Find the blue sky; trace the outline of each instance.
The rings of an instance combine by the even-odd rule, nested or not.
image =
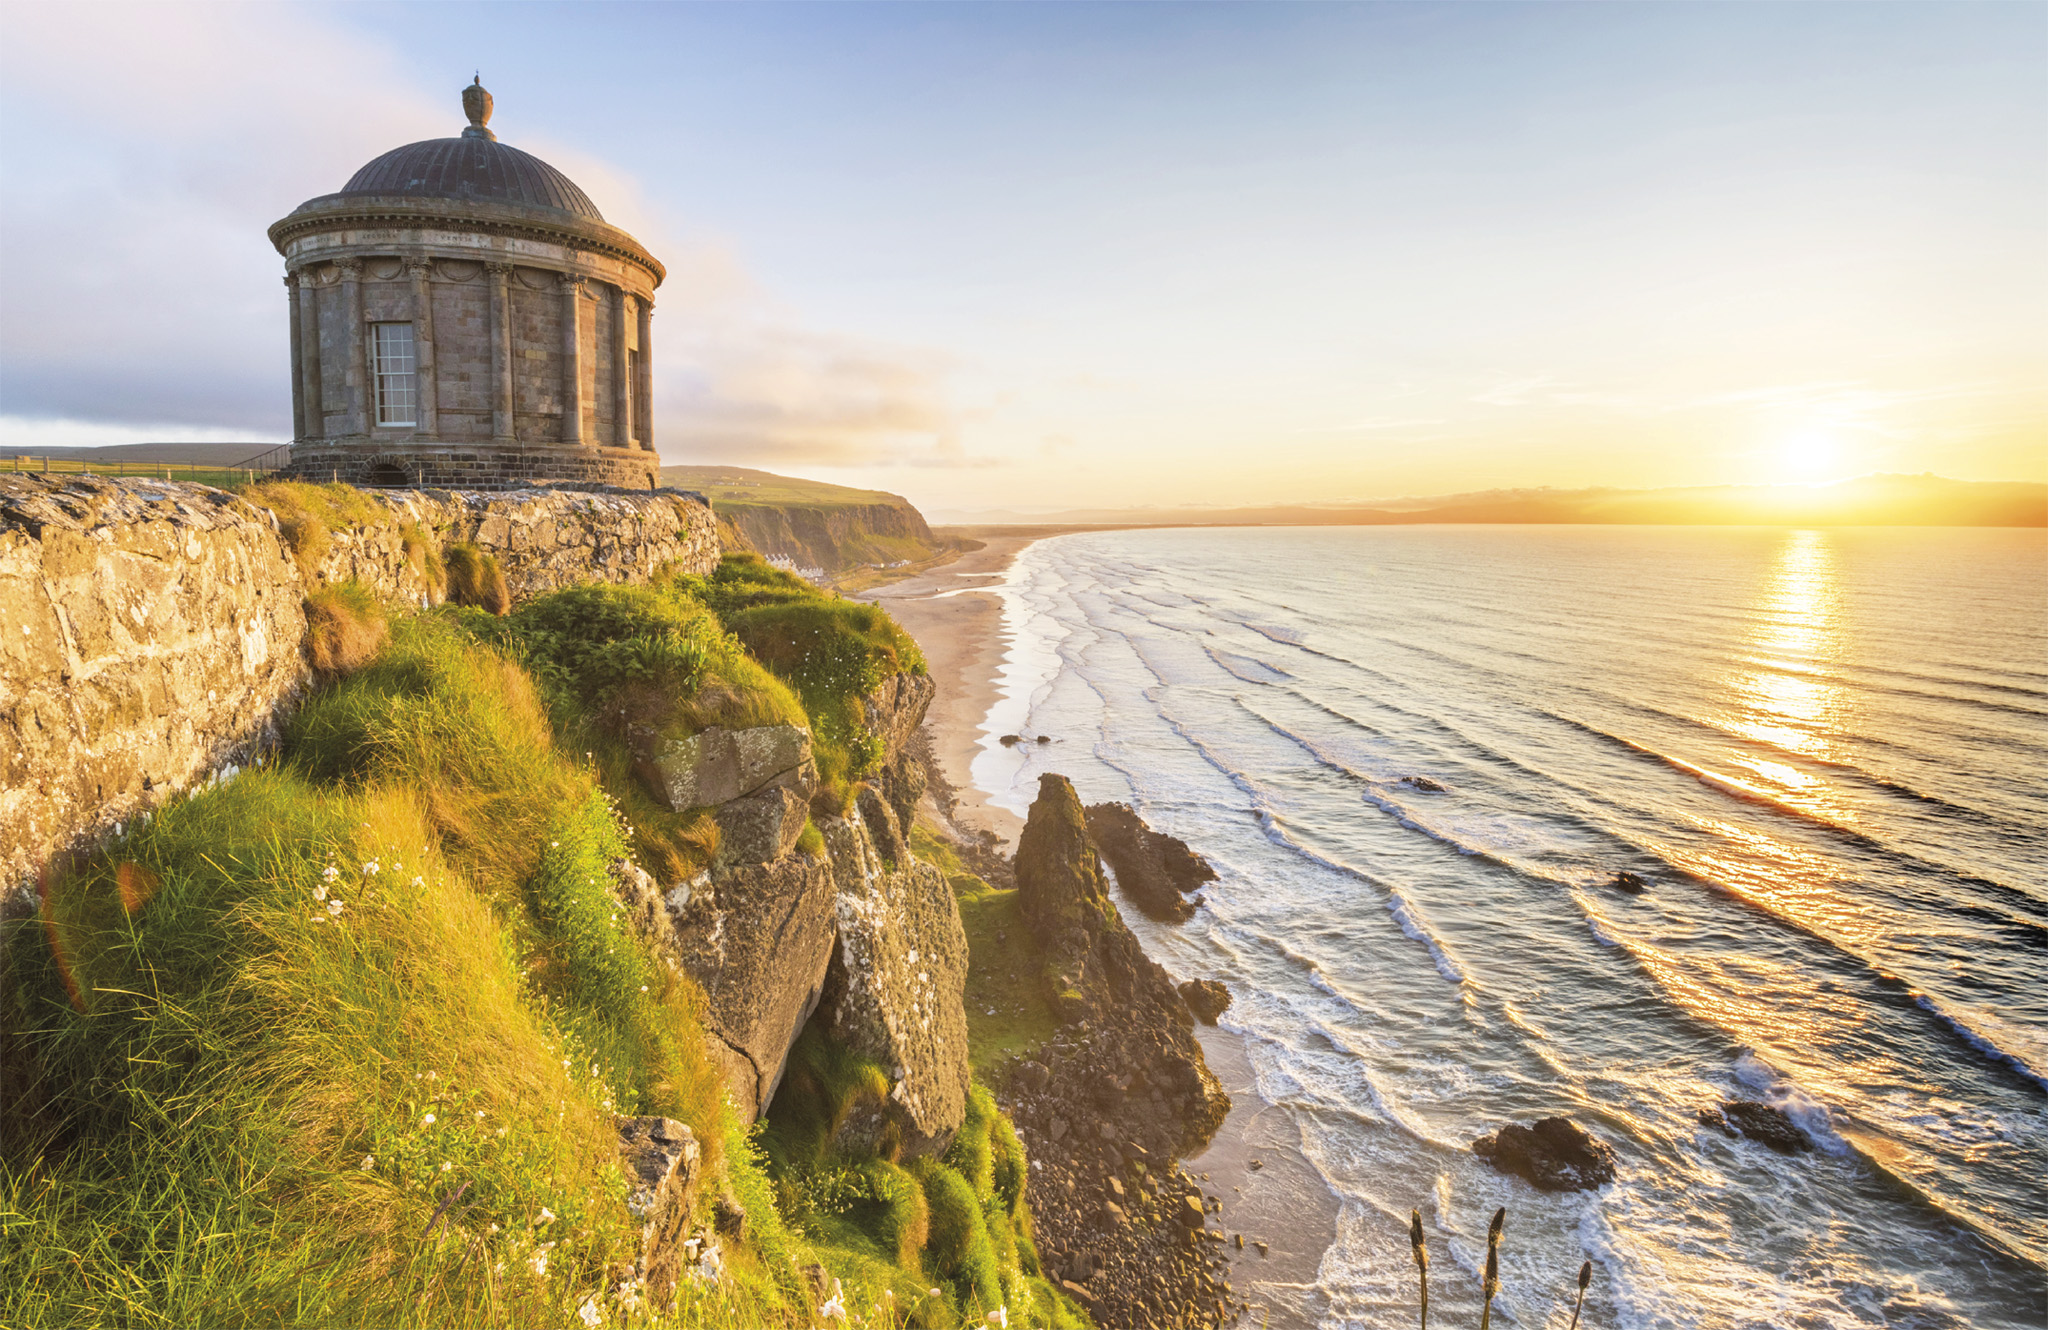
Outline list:
[[[390,145],[458,131],[457,89],[480,68],[504,139],[560,166],[672,267],[656,320],[658,430],[669,459],[726,461],[897,489],[928,505],[1187,503],[1383,497],[1500,485],[1667,484],[1828,478],[1872,469],[2048,479],[2048,7],[2028,5],[375,5],[0,9],[0,445],[166,435],[283,437],[288,410],[281,266],[262,228]],[[85,245],[89,272],[45,259]]]

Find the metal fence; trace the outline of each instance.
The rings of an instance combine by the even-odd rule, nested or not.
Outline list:
[[[282,470],[290,460],[290,444],[273,446],[231,465],[134,460],[94,460],[81,457],[26,454],[0,454],[0,472],[48,474],[85,474],[114,477],[142,477],[193,482],[228,488],[249,484]]]

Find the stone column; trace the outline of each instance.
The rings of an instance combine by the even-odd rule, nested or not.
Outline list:
[[[486,263],[491,283],[491,326],[494,442],[513,443],[515,430],[512,349],[512,311],[509,284],[512,265],[500,262]]]
[[[565,272],[559,278],[562,300],[563,339],[562,344],[563,373],[561,442],[566,445],[581,445],[583,441],[581,378],[582,366],[580,328],[580,310],[584,285],[583,278]]]
[[[412,280],[414,311],[414,333],[416,362],[417,434],[438,437],[438,401],[431,282],[433,269],[432,260],[423,256],[408,260],[407,267]]]
[[[613,446],[623,449],[632,447],[630,384],[628,378],[627,328],[632,297],[621,288],[614,288],[615,298],[613,308],[614,349],[612,382],[614,431]]]
[[[294,436],[299,439],[308,437],[304,390],[301,297],[296,274],[288,273],[282,278],[288,294],[289,318],[289,343],[291,363],[291,386]]]
[[[294,347],[295,370],[299,376],[299,392],[294,395],[301,413],[298,427],[303,438],[316,439],[326,436],[325,412],[322,393],[321,356],[321,332],[318,307],[317,282],[309,280],[307,268],[293,275],[296,280],[294,312],[299,322]]]
[[[363,261],[349,256],[336,261],[341,277],[346,336],[349,344],[346,379],[348,419],[347,433],[355,436],[368,435],[372,418],[371,388],[367,363],[366,328],[364,319],[360,272]]]
[[[638,315],[638,376],[633,388],[636,400],[635,422],[641,448],[653,452],[651,384],[651,300],[641,298],[637,301]]]

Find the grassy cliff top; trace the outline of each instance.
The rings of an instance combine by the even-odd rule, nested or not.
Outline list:
[[[699,491],[718,504],[800,505],[818,507],[862,506],[879,504],[898,505],[907,503],[901,496],[881,491],[858,489],[735,466],[664,466],[659,473],[664,485]]]

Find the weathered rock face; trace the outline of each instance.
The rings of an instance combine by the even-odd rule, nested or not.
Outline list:
[[[796,846],[809,815],[804,796],[788,787],[779,785],[722,805],[715,816],[721,832],[718,863],[729,867],[770,862],[790,853]]]
[[[303,589],[268,513],[209,487],[148,481],[0,476],[0,800],[0,879],[14,896],[54,855],[89,841],[272,737],[273,717],[305,682]]]
[[[642,1226],[637,1271],[658,1307],[670,1304],[701,1181],[701,1152],[688,1126],[663,1117],[618,1117],[615,1121],[619,1136],[621,1161],[629,1187],[628,1208]]]
[[[718,806],[771,787],[815,788],[817,778],[809,733],[794,726],[781,725],[732,730],[715,725],[683,738],[663,738],[650,727],[636,726],[630,736],[641,778],[675,811]]]
[[[435,490],[365,490],[363,496],[388,515],[380,522],[336,530],[316,572],[320,581],[357,580],[387,597],[418,603],[430,593],[421,571],[406,562],[402,545],[403,528],[415,524],[440,544],[473,543],[496,557],[515,601],[584,582],[644,583],[666,564],[698,576],[714,571],[721,555],[714,518],[702,497],[678,490],[634,491],[543,488],[497,492]]]
[[[830,861],[797,851],[770,862],[733,867],[721,866],[668,893],[667,906],[674,953],[706,994],[704,1024],[725,1072],[736,1109],[750,1122],[769,1104],[785,1070],[789,1049],[818,1003],[835,944],[834,877]]]
[[[1529,1128],[1513,1123],[1473,1142],[1472,1151],[1499,1171],[1519,1176],[1542,1191],[1591,1190],[1614,1180],[1614,1154],[1611,1148],[1566,1118],[1555,1117],[1542,1119]]]
[[[1127,803],[1104,803],[1086,808],[1086,829],[1115,873],[1117,883],[1145,915],[1167,922],[1182,922],[1193,915],[1201,902],[1186,896],[1217,877],[1208,862],[1179,839],[1150,829]]]
[[[893,1082],[885,1117],[848,1122],[846,1132],[871,1146],[893,1121],[906,1154],[943,1151],[964,1118],[970,1077],[963,995],[968,966],[968,945],[951,888],[938,870],[907,855],[892,866],[881,857],[865,802],[852,818],[826,820],[821,826],[834,868],[838,946],[829,970],[820,1013],[835,1040],[882,1063]]]

